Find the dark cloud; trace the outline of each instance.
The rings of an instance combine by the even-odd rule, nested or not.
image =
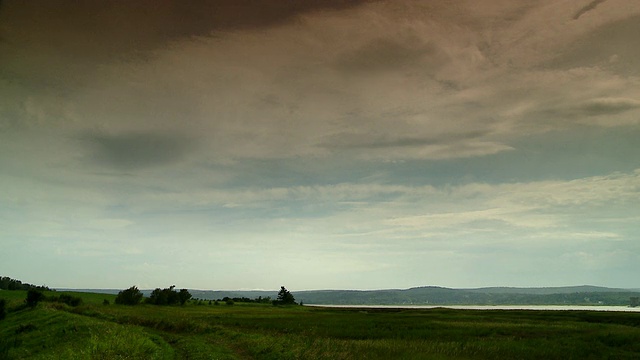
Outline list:
[[[96,162],[100,165],[104,165],[124,170],[130,170],[141,169],[174,163],[182,159],[192,148],[192,140],[178,135],[151,133],[133,133],[114,135],[99,133],[93,133],[82,136],[82,140],[86,141],[93,153],[92,161]]]
[[[393,148],[416,147],[444,144],[480,138],[488,133],[487,131],[472,131],[468,132],[435,136],[415,136],[397,137],[380,135],[376,136],[375,135],[369,136],[365,135],[343,134],[335,136],[328,140],[323,145],[328,148],[357,149],[376,149]]]
[[[639,109],[640,107],[640,101],[634,101],[630,99],[604,99],[600,100],[596,100],[588,102],[581,107],[581,112],[588,116],[611,115],[622,113],[630,110]]]
[[[105,68],[105,64],[151,59],[157,50],[184,38],[207,36],[218,31],[253,30],[277,25],[293,20],[298,15],[314,11],[354,7],[372,0],[271,1],[267,0],[197,0],[191,1],[169,0],[103,1],[85,0],[35,0],[2,2],[0,14],[0,81],[12,82],[22,91],[33,92],[35,87],[48,95],[71,91],[90,84]],[[5,84],[0,83],[0,91],[5,91]]]
[[[582,8],[574,15],[573,19],[576,20],[586,13],[594,9],[600,4],[606,1],[607,0],[594,0],[589,3],[589,4]]]
[[[547,64],[552,68],[562,68],[560,69],[597,66],[625,76],[634,75],[640,75],[640,46],[633,46],[629,44],[637,44],[640,37],[640,16],[632,16],[625,19],[608,23],[584,34],[566,47],[559,55]]]
[[[123,52],[150,50],[175,38],[208,35],[213,31],[222,31],[273,26],[290,20],[299,14],[319,10],[353,7],[372,0],[273,1],[265,0],[210,0],[189,1],[167,0],[105,1],[44,0],[40,1],[16,1],[5,4],[0,13],[0,21],[3,25],[0,35],[17,45],[44,46],[56,47],[62,51],[70,51],[74,54],[81,53],[85,55],[117,55]]]
[[[392,69],[396,69],[408,66],[420,64],[435,66],[444,63],[444,57],[436,46],[432,44],[421,44],[415,40],[413,41],[402,42],[389,39],[377,39],[352,52],[343,55],[334,63],[337,69],[346,73],[360,72],[381,71]]]

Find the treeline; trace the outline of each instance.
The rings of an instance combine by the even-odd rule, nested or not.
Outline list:
[[[148,304],[159,305],[175,305],[177,304],[184,305],[192,296],[187,289],[182,289],[179,291],[175,291],[175,285],[173,285],[168,288],[161,289],[157,287],[144,302]],[[136,305],[142,302],[143,298],[143,294],[135,285],[125,290],[119,292],[115,300],[115,304],[132,305]]]
[[[0,277],[0,289],[5,290],[32,290],[47,291],[51,291],[47,286],[41,285],[43,286],[38,286],[27,283],[24,283],[19,280],[13,279],[9,277]]]
[[[259,297],[253,299],[246,297],[235,297],[231,298],[229,297],[225,297],[221,299],[217,299],[216,301],[222,301],[227,303],[231,301],[237,303],[264,303],[268,304],[272,302],[272,301],[271,297],[264,297],[259,296]]]
[[[146,303],[157,305],[172,305],[177,304],[184,305],[192,297],[187,289],[181,289],[179,292],[174,290],[175,286],[174,284],[168,288],[163,289],[157,288],[151,293],[150,297],[146,299]]]

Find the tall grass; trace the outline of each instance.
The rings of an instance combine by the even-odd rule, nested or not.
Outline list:
[[[280,359],[465,359],[487,359],[510,358],[527,359],[640,358],[640,313],[549,312],[533,311],[478,311],[439,309],[421,310],[331,309],[297,307],[277,307],[255,304],[237,304],[233,306],[167,306],[142,305],[136,306],[103,305],[103,294],[73,295],[83,297],[83,305],[73,307],[62,304],[42,303],[32,310],[15,307],[0,324],[0,358],[29,359],[63,358],[68,359]],[[8,299],[9,303],[16,305],[16,301]]]

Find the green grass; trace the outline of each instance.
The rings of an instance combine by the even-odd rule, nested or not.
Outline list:
[[[2,291],[0,297],[8,300],[10,311],[5,320],[0,321],[0,358],[17,359],[363,359],[500,359],[507,358],[530,359],[634,359],[640,357],[640,314],[578,311],[483,311],[436,309],[422,310],[330,309],[302,307],[277,307],[255,304],[237,304],[233,306],[198,306],[194,305],[163,307],[148,305],[128,306],[114,305],[112,296],[100,294],[69,293],[83,298],[83,305],[74,308],[63,304],[41,303],[34,310],[20,307],[27,293]],[[101,304],[106,297],[111,305]]]

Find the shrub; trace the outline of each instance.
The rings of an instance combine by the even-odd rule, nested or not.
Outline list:
[[[52,301],[62,303],[64,303],[70,306],[74,307],[78,306],[82,304],[82,299],[79,297],[77,297],[65,294],[63,294],[56,298],[53,298]]]
[[[173,305],[177,304],[184,305],[192,296],[187,289],[182,289],[178,292],[174,290],[175,286],[174,284],[168,288],[163,289],[157,288],[152,292],[150,297],[145,301],[150,304],[161,305]]]
[[[28,290],[27,295],[27,297],[25,301],[27,306],[32,307],[32,308],[36,306],[38,302],[39,302],[44,299],[44,294],[39,291],[35,290]]]
[[[140,303],[143,297],[143,295],[135,285],[125,290],[119,292],[115,300],[115,304],[132,305],[136,305]]]

